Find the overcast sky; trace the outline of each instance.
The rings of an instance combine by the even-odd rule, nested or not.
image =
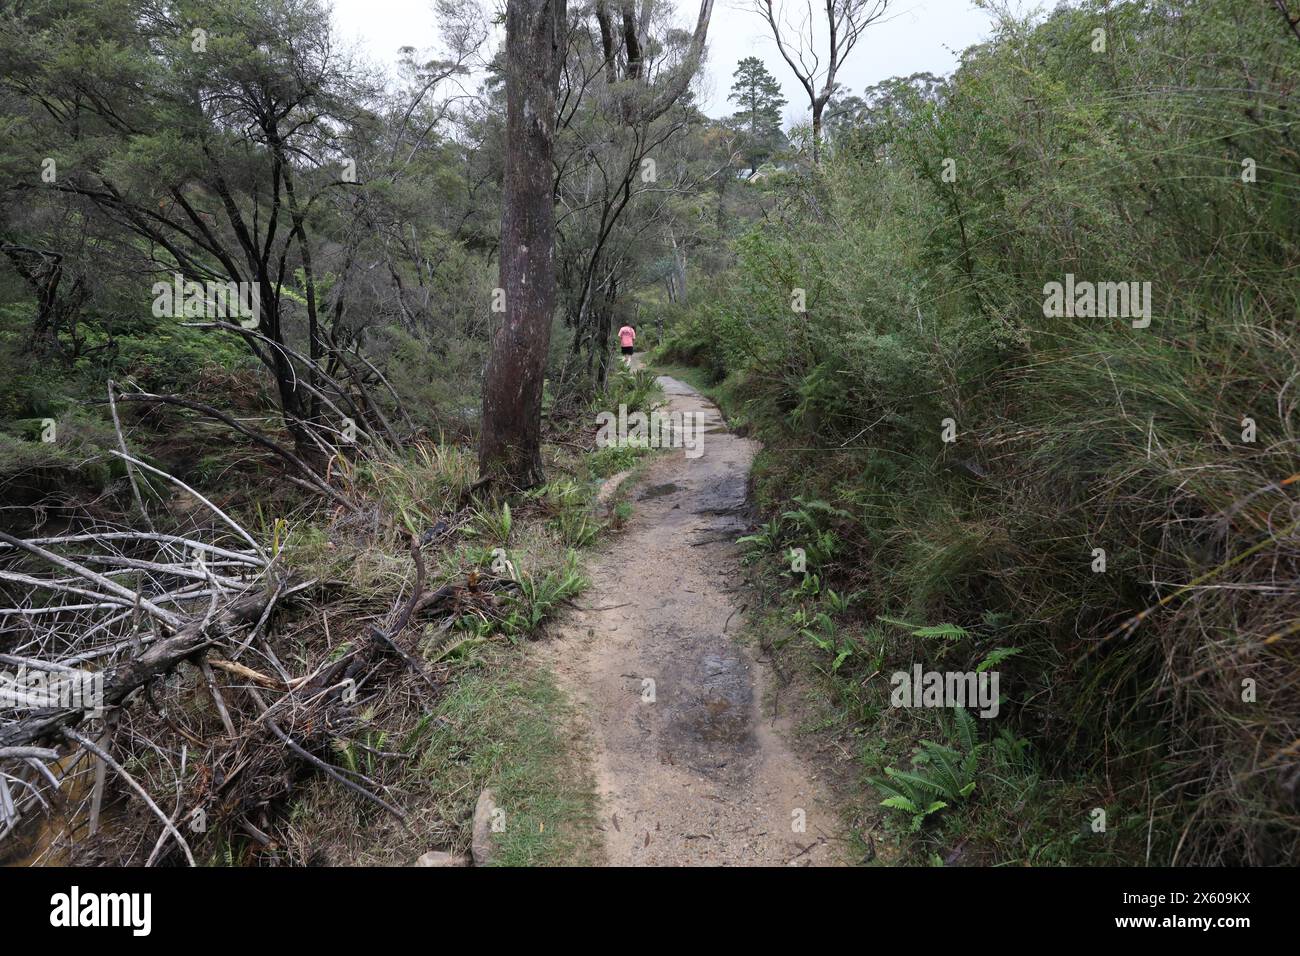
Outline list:
[[[990,16],[968,0],[893,0],[887,18],[869,28],[840,75],[840,82],[855,94],[881,79],[924,71],[943,74],[955,69],[961,50],[986,38],[991,31]],[[763,20],[742,8],[743,0],[716,0],[709,32],[708,59],[701,95],[703,110],[714,118],[728,115],[735,109],[727,100],[736,64],[744,56],[758,55],[782,84],[789,104],[786,108],[787,123],[808,117],[806,95],[777,51]],[[355,41],[369,58],[384,65],[396,63],[398,49],[405,44],[427,50],[437,41],[436,24],[430,0],[333,0],[336,20],[343,39]],[[698,9],[691,0],[675,0],[679,26],[693,27]],[[489,12],[502,4],[504,0],[479,0]]]

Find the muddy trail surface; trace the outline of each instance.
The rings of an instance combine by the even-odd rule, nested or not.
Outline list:
[[[746,528],[746,482],[756,444],[728,433],[715,406],[679,380],[661,376],[670,411],[705,415],[702,455],[689,459],[681,448],[661,453],[630,492],[635,511],[626,528],[590,564],[592,587],[547,652],[549,663],[585,718],[592,742],[607,860],[614,865],[831,865],[838,862],[832,802],[791,746],[788,719],[775,714],[765,692],[774,679],[753,650],[737,642],[749,598],[734,541]]]

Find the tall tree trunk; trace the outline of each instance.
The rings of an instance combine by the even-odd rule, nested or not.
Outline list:
[[[494,478],[510,488],[530,487],[543,481],[540,440],[542,390],[556,295],[554,251],[555,231],[552,167],[558,82],[565,50],[566,0],[508,0],[506,16],[507,109],[506,150],[500,253],[500,284],[505,293],[506,310],[485,373],[479,463],[481,478]]]
[[[675,287],[677,300],[683,303],[687,302],[687,253],[685,236],[680,244],[670,229],[669,236],[673,252],[673,269],[676,276]]]
[[[814,165],[820,165],[821,160],[822,132],[822,117],[825,101],[818,103],[814,103],[812,111],[812,153]]]

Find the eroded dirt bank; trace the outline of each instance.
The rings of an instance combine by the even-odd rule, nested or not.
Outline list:
[[[762,705],[769,670],[734,638],[744,623],[746,596],[734,539],[743,532],[746,480],[756,444],[726,432],[716,408],[683,382],[662,376],[669,410],[707,415],[702,457],[688,458],[680,448],[660,455],[631,493],[636,510],[626,529],[591,562],[592,588],[544,654],[586,718],[591,734],[608,861],[615,865],[829,865],[838,862],[836,820],[829,801],[789,742],[788,729]]]

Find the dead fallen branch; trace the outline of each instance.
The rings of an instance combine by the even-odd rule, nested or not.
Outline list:
[[[134,657],[107,672],[104,680],[103,703],[105,707],[120,707],[132,694],[156,678],[171,671],[211,645],[229,636],[242,625],[250,624],[259,617],[270,597],[265,591],[236,600],[205,628],[202,621],[195,621],[181,628],[175,635],[156,642]],[[14,721],[0,728],[0,748],[29,746],[61,734],[64,729],[77,726],[86,716],[86,710],[65,708]]]
[[[10,607],[0,611],[0,665],[61,678],[95,673],[103,691],[93,712],[77,704],[41,706],[17,695],[0,704],[0,774],[6,791],[1,831],[60,807],[57,819],[78,837],[115,845],[121,862],[194,861],[203,847],[202,832],[237,835],[258,853],[279,854],[289,824],[277,816],[307,779],[322,777],[408,827],[407,814],[371,762],[408,759],[408,755],[375,745],[372,713],[381,691],[415,703],[425,712],[445,685],[448,665],[428,660],[412,636],[422,618],[446,630],[464,614],[485,620],[501,613],[516,582],[472,571],[461,579],[429,586],[423,548],[436,546],[437,530],[407,541],[414,572],[388,608],[338,641],[325,628],[323,641],[285,645],[275,608],[311,585],[282,572],[234,521],[221,521],[240,537],[236,544],[203,542],[194,537],[109,529],[30,539],[0,538],[0,571]],[[123,832],[115,805],[126,790],[140,796],[162,830]],[[193,819],[205,820],[205,830],[184,825]],[[364,753],[365,764],[338,756]]]
[[[93,754],[119,775],[140,797],[162,822],[165,830],[171,834],[183,851],[190,866],[196,865],[189,845],[169,817],[161,810],[143,787],[105,750],[86,737],[69,728],[64,727],[63,733],[67,738]]]

